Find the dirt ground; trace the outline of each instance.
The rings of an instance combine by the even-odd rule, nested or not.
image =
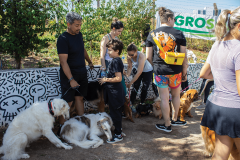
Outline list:
[[[135,123],[130,122],[129,120],[123,119],[123,132],[127,135],[121,142],[114,144],[106,144],[106,136],[101,137],[105,140],[105,144],[95,149],[84,149],[74,146],[73,150],[65,150],[62,148],[56,148],[49,140],[44,137],[32,143],[29,148],[26,149],[26,151],[30,156],[30,160],[100,160],[109,160],[113,159],[116,160],[120,159],[149,160],[210,160],[210,158],[204,156],[204,144],[201,136],[200,127],[200,119],[203,113],[203,110],[197,110],[194,108],[200,104],[198,102],[194,102],[194,106],[191,111],[193,118],[186,117],[187,125],[185,126],[180,126],[176,127],[172,126],[172,133],[166,133],[155,128],[155,123],[163,123],[162,119],[155,118],[152,114],[138,119],[134,118]],[[1,129],[1,136],[0,140],[2,141],[3,131]]]

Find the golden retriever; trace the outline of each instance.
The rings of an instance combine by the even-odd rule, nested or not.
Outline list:
[[[183,121],[184,121],[184,118],[187,112],[188,116],[192,118],[193,116],[191,114],[191,112],[190,112],[193,105],[192,102],[196,99],[198,98],[198,94],[197,90],[193,89],[190,89],[187,91],[181,96],[180,101],[180,106],[178,114],[178,117],[180,117],[180,120]]]

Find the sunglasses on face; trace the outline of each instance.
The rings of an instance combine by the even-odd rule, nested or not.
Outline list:
[[[133,57],[135,55],[133,54],[127,54],[131,57]]]

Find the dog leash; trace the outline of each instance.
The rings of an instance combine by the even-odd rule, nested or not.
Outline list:
[[[201,79],[202,78],[198,78],[198,79],[188,86],[182,90],[181,90],[180,94],[181,93],[188,88]],[[171,98],[168,100],[171,101],[173,99]]]
[[[130,97],[131,89],[129,87],[129,105],[127,106],[130,106]]]
[[[182,92],[188,88],[201,79],[202,78],[198,78],[197,80],[192,83],[192,84],[188,86],[184,89],[180,92]]]
[[[94,106],[88,101],[86,99],[82,94],[82,93],[79,92],[81,91],[78,91],[79,86],[73,88],[71,87],[64,93],[65,94],[61,96],[61,99],[65,96],[70,89],[75,89],[78,93],[82,95],[83,99],[89,104],[90,104],[91,107],[94,108],[96,107],[92,107]]]
[[[137,90],[133,87],[132,87],[134,91],[138,94],[139,94]],[[130,83],[130,81],[126,75],[125,78],[129,81]]]

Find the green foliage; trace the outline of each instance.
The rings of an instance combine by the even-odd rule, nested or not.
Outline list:
[[[73,11],[79,13],[83,18],[83,24],[81,30],[85,44],[85,48],[89,51],[94,54],[100,54],[100,41],[104,35],[110,32],[111,28],[110,28],[112,20],[115,17],[122,21],[124,25],[124,29],[121,36],[118,37],[123,41],[125,49],[129,43],[134,42],[139,45],[141,39],[140,34],[144,29],[146,23],[151,23],[151,19],[154,15],[155,11],[152,6],[153,0],[127,0],[129,1],[123,0],[118,0],[112,1],[110,0],[107,2],[104,0],[101,1],[101,5],[98,9],[94,8],[92,0],[85,0],[81,3],[77,3],[76,1],[73,1],[75,7],[74,7]],[[58,37],[62,32],[66,30],[67,26],[66,22],[65,17],[68,11],[67,9],[71,4],[66,0],[60,0],[57,15],[59,24],[56,24],[56,33],[57,31],[56,37]]]
[[[100,51],[100,41],[104,35],[110,32],[110,26],[113,18],[115,17],[122,21],[124,25],[124,29],[121,36],[118,37],[123,41],[125,49],[127,45],[132,42],[139,45],[141,40],[140,34],[144,29],[146,23],[151,24],[151,18],[154,17],[155,11],[152,6],[154,0],[110,0],[108,1],[102,0],[100,8],[96,9],[93,5],[93,0],[84,0],[79,3],[75,0],[27,0],[4,0],[0,2],[0,52],[12,55],[15,59],[17,63],[17,68],[20,68],[21,64],[21,60],[33,52],[36,56],[40,51],[50,55],[56,56],[56,38],[67,29],[66,15],[70,10],[79,13],[83,18],[83,24],[81,30],[87,51],[95,55],[99,55]],[[54,47],[46,49],[49,45],[54,46]],[[41,63],[38,63],[39,67],[43,67]],[[58,59],[53,58],[55,62]],[[73,3],[74,8],[71,7]]]
[[[212,46],[214,42],[215,41],[208,40],[198,39],[190,38],[186,38],[187,42],[187,49],[192,49],[201,51],[208,52],[210,51]]]
[[[54,6],[54,3],[49,3],[47,8],[47,0],[40,0],[42,1],[34,0],[23,1],[21,0],[8,0],[6,1],[0,1],[0,14],[2,18],[0,20],[0,46],[1,52],[6,53],[12,55],[15,59],[17,64],[17,68],[20,68],[21,64],[21,59],[29,55],[30,51],[34,51],[38,52],[40,49],[48,46],[47,42],[51,39],[45,38],[41,38],[44,32],[51,31],[51,25],[46,25],[46,21],[51,17],[52,6]]]

